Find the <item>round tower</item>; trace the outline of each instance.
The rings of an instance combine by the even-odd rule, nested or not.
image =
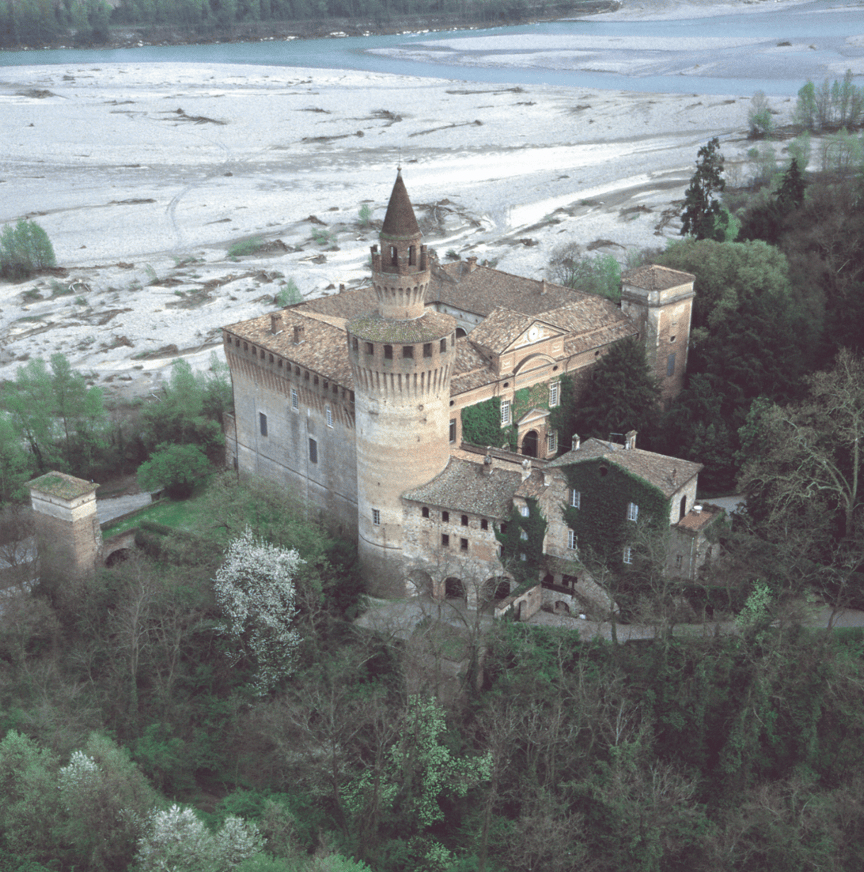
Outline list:
[[[377,311],[355,318],[346,326],[355,391],[356,452],[358,483],[358,551],[363,575],[372,594],[398,596],[406,594],[402,563],[403,529],[402,493],[430,481],[445,468],[449,459],[449,405],[456,323],[454,317],[425,309],[425,296],[431,274],[416,218],[400,173],[395,182],[380,236],[381,251],[372,247],[372,276],[377,298]]]

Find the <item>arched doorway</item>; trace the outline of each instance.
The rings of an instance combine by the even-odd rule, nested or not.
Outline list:
[[[458,327],[456,328],[456,332],[455,334],[457,339],[463,337],[467,335],[466,331],[462,327]]]
[[[483,587],[484,598],[487,602],[493,600],[502,600],[509,596],[511,584],[509,578],[505,576],[496,576],[488,579],[484,582]]]
[[[531,457],[538,457],[538,433],[534,430],[530,430],[525,435],[523,439],[521,453],[526,456]]]

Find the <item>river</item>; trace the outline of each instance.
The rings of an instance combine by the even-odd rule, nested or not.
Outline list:
[[[155,63],[227,63],[351,70],[510,84],[540,84],[650,92],[751,95],[758,88],[771,95],[793,95],[806,79],[838,78],[850,67],[856,77],[864,77],[864,7],[859,3],[815,0],[795,6],[767,6],[763,9],[709,17],[662,20],[609,20],[606,16],[484,30],[323,39],[83,50],[71,49],[0,52],[0,66],[44,64]]]

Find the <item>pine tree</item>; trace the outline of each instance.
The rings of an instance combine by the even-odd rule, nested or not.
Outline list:
[[[698,151],[697,167],[685,196],[685,206],[682,215],[683,224],[680,235],[691,235],[699,239],[714,238],[715,222],[721,211],[720,201],[713,195],[724,190],[725,182],[722,176],[724,165],[724,158],[719,149],[719,139],[714,137]]]

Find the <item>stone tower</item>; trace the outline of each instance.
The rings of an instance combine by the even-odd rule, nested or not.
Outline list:
[[[695,275],[656,265],[649,265],[630,271],[622,276],[621,311],[638,325],[641,340],[645,343],[648,365],[660,385],[662,402],[667,406],[683,388],[689,342]]]
[[[451,369],[455,355],[455,318],[424,308],[431,270],[417,221],[400,172],[393,188],[380,236],[381,251],[372,245],[372,277],[377,299],[377,310],[351,320],[346,327],[354,383],[358,498],[358,548],[361,570],[371,594],[401,596],[407,593],[402,564],[402,493],[429,481],[445,469],[449,459],[449,410]]]

